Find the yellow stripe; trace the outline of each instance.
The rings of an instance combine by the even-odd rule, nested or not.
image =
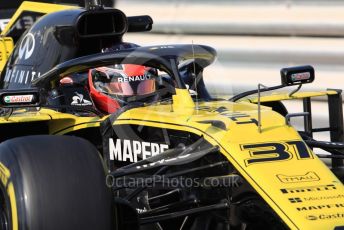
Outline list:
[[[8,186],[7,192],[10,198],[11,209],[12,217],[12,229],[14,230],[18,230],[18,219],[17,208],[15,194],[14,186],[13,185],[11,181]]]
[[[0,162],[0,173],[1,181],[5,188],[7,185],[7,195],[9,196],[10,200],[11,209],[12,223],[12,229],[14,230],[18,230],[18,222],[17,207],[16,203],[15,190],[12,182],[7,183],[10,179],[10,170],[4,165]]]

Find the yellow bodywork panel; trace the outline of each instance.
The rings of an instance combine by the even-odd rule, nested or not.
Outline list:
[[[75,6],[65,5],[55,4],[45,3],[41,3],[26,1],[24,1],[20,6],[12,17],[8,24],[7,24],[5,28],[1,33],[1,35],[6,35],[9,31],[11,27],[15,24],[17,20],[23,12],[28,11],[41,13],[46,14],[54,12],[63,10],[76,8]]]
[[[80,117],[70,114],[56,112],[52,113],[51,111],[47,111],[51,117],[51,121],[49,123],[49,128],[50,134],[59,135],[67,134],[67,133],[82,129],[94,127],[99,127],[101,122],[107,118],[107,116],[101,118],[97,116],[91,117]]]
[[[294,128],[286,125],[284,117],[266,107],[262,107],[262,132],[258,131],[257,122],[258,118],[257,105],[245,102],[235,103],[227,101],[217,101],[198,103],[196,108],[186,106],[182,109],[175,109],[169,104],[158,104],[145,107],[132,109],[121,114],[114,123],[114,128],[118,125],[128,124],[150,126],[189,132],[204,137],[211,145],[219,146],[221,152],[239,172],[276,212],[291,229],[332,229],[343,224],[343,218],[330,217],[343,214],[344,198],[344,186],[313,152],[308,148]],[[214,120],[223,122],[225,128],[216,127],[205,121]]]
[[[10,200],[11,208],[11,219],[12,224],[11,229],[16,230],[18,230],[18,216],[16,202],[15,190],[12,182],[10,178],[11,178],[11,174],[9,169],[4,165],[1,162],[0,164],[0,180],[4,187],[6,187],[7,191],[6,191],[8,196]]]
[[[8,37],[0,37],[0,73],[1,73],[8,59],[8,58],[13,50],[14,46],[12,38]]]
[[[185,90],[176,90],[177,95],[173,97],[173,101],[157,103],[127,110],[118,116],[113,124],[115,130],[117,125],[131,124],[183,131],[195,134],[203,138],[211,144],[219,147],[220,151],[237,170],[240,175],[244,178],[283,220],[292,229],[332,229],[343,224],[344,186],[314,153],[307,146],[294,128],[285,124],[285,118],[268,107],[261,107],[262,126],[260,133],[257,124],[258,116],[257,105],[244,101],[237,103],[228,101],[194,102],[190,101]],[[15,110],[11,116],[1,118],[0,123],[8,123],[38,121],[48,121],[49,134],[60,135],[66,134],[78,130],[93,127],[99,127],[101,122],[109,117],[81,117],[48,109],[42,109],[38,111]],[[224,125],[217,126],[208,121],[218,121]],[[185,99],[185,104],[182,100],[181,94]],[[174,100],[179,103],[174,105]]]
[[[269,95],[263,96],[261,96],[260,101],[263,102],[277,101],[286,100],[301,99],[309,97],[316,97],[332,95],[338,94],[339,93],[334,90],[328,90],[324,91],[304,92],[298,92],[290,96],[290,92],[274,92]],[[258,99],[257,95],[253,95],[255,96],[243,98],[241,101],[248,101],[253,103],[257,103]]]
[[[176,95],[173,95],[173,107],[175,110],[182,109],[186,107],[194,107],[195,105],[195,104],[192,99],[189,95],[189,94],[188,90],[180,89],[176,89]]]
[[[51,117],[47,114],[43,113],[39,111],[35,111],[23,109],[17,109],[19,110],[14,110],[12,114],[11,115],[10,111],[8,115],[4,115],[0,117],[0,122],[1,124],[18,123],[32,122],[41,121],[47,121],[51,120]]]
[[[100,127],[100,122],[107,118],[106,116],[101,118],[97,116],[91,117],[82,117],[71,114],[65,113],[61,113],[54,110],[48,109],[42,109],[38,111],[28,110],[24,109],[20,109],[13,112],[13,113],[7,116],[5,115],[0,117],[0,124],[20,123],[35,122],[45,121],[48,122],[49,128],[49,134],[62,135],[74,131],[86,128],[93,127]]]

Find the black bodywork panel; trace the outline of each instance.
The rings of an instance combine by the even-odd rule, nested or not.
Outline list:
[[[0,88],[5,89],[19,89],[31,87],[31,82],[52,69],[59,64],[79,57],[97,53],[101,53],[104,48],[108,48],[116,44],[121,43],[123,34],[127,32],[148,31],[152,29],[153,20],[148,15],[128,17],[120,10],[111,8],[103,8],[88,10],[80,8],[60,11],[48,14],[43,16],[43,13],[25,11],[20,15],[15,24],[5,35],[13,38],[16,45],[4,69],[1,73]],[[23,19],[28,20],[30,16],[30,23],[24,22]],[[38,18],[40,18],[37,22],[30,26]]]
[[[94,53],[99,53],[104,46],[113,43],[121,41],[123,35],[127,30],[127,19],[124,13],[119,10],[113,9],[108,9],[96,11],[89,11],[82,9],[75,9],[52,13],[44,16],[37,22],[22,36],[12,54],[4,70],[1,74],[1,79],[0,88],[26,88],[30,85],[32,80],[39,78],[39,76],[50,70],[58,64],[74,58]],[[99,26],[100,21],[105,19],[111,21],[103,27]]]

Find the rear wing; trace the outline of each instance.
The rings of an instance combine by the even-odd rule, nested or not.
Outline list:
[[[11,37],[15,44],[26,29],[30,28],[35,21],[40,17],[48,13],[69,9],[76,8],[76,6],[66,5],[43,3],[24,1],[17,10],[7,24],[4,29],[1,33],[2,36]]]

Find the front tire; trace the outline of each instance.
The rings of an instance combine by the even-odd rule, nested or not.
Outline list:
[[[24,230],[90,229],[112,229],[112,206],[111,191],[106,187],[105,178],[105,171],[98,153],[92,144],[81,138],[65,136],[29,136],[9,140],[0,144],[0,190],[1,194],[0,221],[0,227],[5,229]]]

